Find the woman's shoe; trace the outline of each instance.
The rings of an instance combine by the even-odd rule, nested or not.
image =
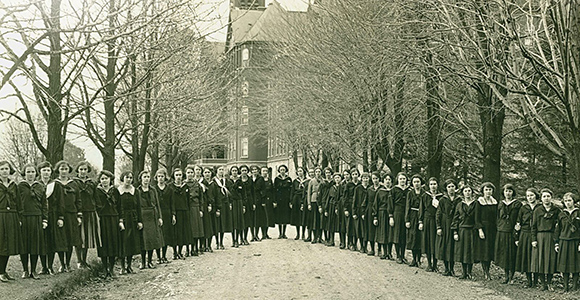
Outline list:
[[[9,281],[7,277],[6,278],[6,274],[0,274],[0,282],[7,282]]]
[[[21,277],[23,279],[25,279],[29,277],[30,275],[28,271],[24,271]]]
[[[151,269],[155,269],[156,267],[150,262],[147,263],[147,268]]]
[[[34,273],[36,272],[31,272],[29,277],[32,279],[37,280],[39,280],[40,279],[37,274]]]

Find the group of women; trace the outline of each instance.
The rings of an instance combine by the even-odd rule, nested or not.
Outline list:
[[[553,273],[563,273],[565,291],[569,290],[569,279],[572,274],[573,289],[577,289],[580,266],[580,211],[576,206],[576,195],[569,193],[564,194],[562,208],[554,204],[552,190],[528,188],[524,201],[516,199],[516,189],[510,184],[504,185],[501,192],[503,199],[499,201],[493,197],[496,186],[485,182],[477,192],[469,185],[458,186],[453,180],[444,181],[442,188],[435,177],[425,182],[419,174],[408,178],[404,172],[396,175],[360,173],[356,168],[339,173],[329,168],[298,169],[294,180],[288,176],[288,168],[283,165],[277,168],[278,175],[273,179],[267,167],[232,166],[227,173],[224,165],[213,168],[190,165],[183,169],[177,167],[170,173],[161,168],[154,175],[145,170],[136,176],[130,172],[121,173],[117,187],[112,173],[103,170],[93,179],[90,164],[82,162],[74,168],[63,160],[52,167],[47,161],[37,166],[27,164],[22,171],[23,180],[17,184],[10,177],[15,171],[9,162],[1,161],[0,169],[0,282],[14,279],[5,271],[9,256],[20,254],[23,268],[23,278],[37,278],[36,265],[40,256],[43,274],[53,274],[54,256],[58,254],[61,272],[69,271],[73,246],[80,268],[87,268],[87,249],[95,248],[105,267],[107,277],[112,277],[116,259],[121,260],[121,274],[133,273],[132,260],[134,255],[141,255],[141,268],[155,268],[151,258],[155,250],[158,264],[168,263],[167,248],[172,247],[173,261],[224,248],[224,235],[231,232],[232,248],[269,238],[268,229],[278,223],[279,239],[286,239],[286,225],[296,226],[296,240],[335,246],[335,237],[338,232],[340,248],[375,255],[375,247],[379,258],[419,268],[425,253],[428,272],[439,272],[438,261],[444,261],[443,276],[455,276],[455,261],[462,264],[461,279],[472,278],[472,265],[480,261],[485,279],[491,279],[490,266],[492,261],[505,271],[504,283],[511,283],[516,271],[526,274],[528,287],[535,287],[540,279],[543,290],[552,289]],[[412,258],[409,264],[404,250],[410,250]]]

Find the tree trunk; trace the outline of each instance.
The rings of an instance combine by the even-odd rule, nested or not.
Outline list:
[[[292,154],[294,167],[296,171],[299,167],[300,167],[298,161],[298,152],[297,150],[293,150]]]
[[[115,171],[115,146],[116,142],[115,127],[115,94],[116,86],[114,81],[115,79],[117,58],[115,54],[115,39],[109,39],[107,43],[108,52],[107,56],[106,79],[104,107],[105,116],[104,120],[105,126],[105,136],[102,153],[103,159],[103,170],[107,170],[113,172]],[[109,36],[115,36],[116,10],[115,0],[109,0]]]
[[[496,187],[494,193],[494,197],[499,200],[500,194],[501,164],[502,143],[503,127],[505,115],[505,109],[502,102],[496,98],[488,85],[484,84],[479,84],[480,89],[488,92],[479,94],[479,113],[482,126],[484,155],[483,160],[483,180],[493,183]]]
[[[369,172],[369,165],[368,161],[369,159],[368,150],[364,149],[366,150],[363,150],[363,161],[362,166],[363,164],[363,172]]]
[[[387,151],[388,154],[385,162],[391,171],[392,175],[394,176],[402,170],[402,164],[404,145],[404,132],[405,118],[403,109],[404,105],[404,91],[406,80],[406,78],[403,74],[396,84],[396,90],[394,98],[394,121],[395,125],[394,140],[394,145],[392,151]]]
[[[440,179],[443,155],[443,143],[441,138],[443,124],[442,126],[441,110],[438,91],[439,85],[439,80],[437,72],[433,67],[432,56],[431,52],[427,51],[425,59],[427,68],[426,75],[426,85],[427,97],[426,101],[427,111],[427,144],[428,148],[427,167],[427,178],[434,177]]]

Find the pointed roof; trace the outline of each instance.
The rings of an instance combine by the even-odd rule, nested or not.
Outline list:
[[[242,39],[248,32],[256,23],[260,17],[264,12],[260,10],[241,10],[236,8],[232,8],[230,12],[230,27],[228,30],[228,50],[232,48],[236,43],[242,42]]]

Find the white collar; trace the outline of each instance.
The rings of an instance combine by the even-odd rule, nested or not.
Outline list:
[[[122,186],[124,185],[121,185],[117,187],[117,189],[120,195],[122,195],[126,193],[128,193],[134,196],[135,190],[134,186],[129,186],[131,187],[127,189]]]
[[[478,203],[479,201],[480,205],[494,205],[498,203],[497,200],[495,200],[493,196],[490,196],[491,203],[485,202],[487,201],[483,198],[485,197],[479,197],[478,199]]]

